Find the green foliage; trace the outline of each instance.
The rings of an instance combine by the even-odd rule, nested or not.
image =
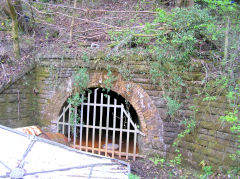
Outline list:
[[[89,63],[90,61],[90,60],[89,56],[85,53],[83,53],[83,55],[81,57],[84,62]]]
[[[168,112],[167,112],[171,117],[175,116],[177,112],[178,112],[182,105],[182,104],[177,101],[173,99],[169,96],[166,96],[164,97],[167,102],[167,104]]]
[[[46,3],[50,1],[48,0],[40,0],[40,2]]]
[[[178,138],[182,138],[187,134],[188,134],[193,131],[196,126],[196,120],[191,117],[188,119],[186,119],[180,123],[183,124],[184,124],[186,129],[182,132],[178,134]]]
[[[201,175],[200,176],[201,179],[204,179],[209,178],[207,177],[213,174],[212,167],[213,166],[207,165],[208,164],[204,161],[206,160],[202,160],[199,164],[202,168],[203,174]]]
[[[205,98],[203,98],[203,101],[215,101],[216,100],[216,96],[211,96],[208,94],[207,93]]]
[[[149,46],[148,50],[157,60],[150,63],[150,74],[154,83],[160,85],[168,96],[174,95],[174,99],[165,96],[168,106],[168,113],[172,118],[182,106],[181,102],[177,99],[183,88],[186,86],[182,79],[182,75],[188,72],[192,68],[189,68],[191,59],[197,56],[201,58],[201,56],[198,51],[199,47],[207,43],[209,44],[210,48],[215,49],[214,44],[217,44],[217,40],[223,35],[218,30],[217,22],[216,18],[211,15],[208,9],[202,9],[198,6],[190,8],[176,8],[170,13],[162,9],[157,9],[158,14],[152,24],[146,24],[144,30],[144,34],[154,34],[153,40],[155,41],[154,46]]]
[[[89,80],[89,76],[88,72],[86,68],[80,68],[79,70],[75,72],[73,76],[74,76],[74,88],[75,86],[74,94],[69,98],[68,99],[68,103],[72,106],[70,110],[71,110],[70,121],[71,126],[73,127],[75,122],[78,123],[80,122],[80,116],[78,115],[80,112],[79,110],[76,115],[75,117],[75,107],[79,106],[84,100],[84,96],[83,95],[87,87]],[[72,130],[71,130],[72,132],[74,131]]]
[[[116,81],[117,78],[114,76],[111,70],[111,68],[108,64],[107,66],[107,73],[108,71],[107,76],[108,78],[105,80],[104,80],[103,84],[104,82],[105,87],[107,90],[108,93],[111,89],[113,82]]]
[[[234,13],[238,10],[238,8],[237,4],[232,2],[232,0],[196,0],[194,1],[199,2],[203,4],[207,5],[208,8],[215,11],[216,12],[220,13],[220,15],[224,15],[226,14],[230,15],[229,13],[233,14]]]
[[[55,23],[54,19],[52,17],[48,17],[44,20],[46,20],[46,22],[53,24]]]
[[[149,61],[150,66],[149,73],[154,84],[158,84],[164,92],[164,97],[167,103],[168,113],[171,118],[175,118],[182,106],[180,95],[183,91],[188,90],[184,80],[184,74],[188,74],[192,69],[192,59],[200,59],[203,63],[212,65],[218,72],[209,71],[208,65],[204,70],[206,72],[204,80],[202,80],[203,88],[199,90],[199,96],[203,97],[201,101],[208,102],[209,107],[212,102],[222,98],[222,96],[227,96],[231,108],[219,119],[232,124],[230,130],[238,135],[240,130],[239,126],[239,101],[240,97],[239,92],[239,82],[237,82],[237,75],[233,74],[239,71],[239,63],[240,19],[240,8],[229,0],[198,0],[199,5],[188,8],[174,8],[171,12],[161,9],[156,10],[158,13],[153,21],[145,24],[142,30],[129,29],[117,32],[111,31],[110,36],[115,40],[117,44],[121,44],[124,40],[125,47],[130,47],[129,43],[134,44],[138,47],[142,47],[154,60]],[[185,130],[178,134],[178,139],[172,144],[175,148],[176,156],[172,161],[173,164],[181,164],[181,155],[178,146],[179,140],[195,129],[196,125],[195,115],[198,110],[198,106],[192,106],[188,108],[195,113],[191,116],[180,123],[185,125]],[[206,165],[202,167],[204,174],[203,179],[212,174],[212,167]],[[238,149],[235,154],[229,156],[236,162],[240,153]],[[152,161],[158,163],[154,158]],[[127,41],[131,36],[131,40]]]
[[[43,4],[33,3],[33,6],[39,10],[45,10],[45,6]]]
[[[0,24],[0,31],[7,31],[11,29],[11,23],[12,21],[11,20],[6,18],[7,19],[1,19]]]
[[[229,100],[232,111],[225,111],[225,115],[220,117],[220,120],[223,121],[227,122],[231,124],[230,131],[236,134],[237,134],[238,140],[239,143],[240,141],[240,125],[239,112],[240,106],[239,102],[240,96],[240,91],[238,86],[232,89],[231,87],[226,95],[226,96]],[[231,171],[228,171],[232,174],[235,175],[240,171],[240,145],[238,145],[237,148],[236,153],[230,154],[229,155],[230,158],[237,163],[237,166],[233,167]]]
[[[240,122],[238,119],[237,113],[239,112],[236,110],[233,112],[226,112],[226,115],[225,116],[221,116],[220,119],[221,120],[229,122],[234,124],[235,126],[235,122],[236,123]],[[236,132],[240,132],[240,130],[238,131],[237,129]],[[231,130],[234,131],[236,130]]]
[[[74,74],[74,85],[75,89],[74,90],[74,94],[69,98],[68,99],[68,103],[72,105],[73,107],[77,107],[78,106],[83,102],[84,98],[82,96],[84,93],[87,87],[89,80],[89,75],[86,68],[81,68],[76,72]]]
[[[68,103],[74,106],[78,106],[83,102],[81,96],[80,98],[80,94],[78,93],[75,94],[71,96],[73,97],[69,98],[68,99]]]
[[[173,160],[170,160],[170,162],[172,166],[181,165],[182,159],[182,154],[179,153]],[[179,152],[181,151],[176,151]]]
[[[207,177],[213,174],[212,167],[213,166],[204,166],[202,169],[204,173],[202,176],[199,177],[202,179],[204,179],[209,178]]]
[[[89,74],[87,69],[85,68],[81,68],[76,72],[74,74],[74,85],[76,88],[78,93],[82,94],[85,90],[87,87],[89,80]]]
[[[198,45],[204,44],[206,40],[211,41],[215,41],[219,35],[217,29],[216,23],[216,19],[211,15],[207,9],[201,9],[197,6],[183,9],[177,8],[173,9],[172,13],[168,13],[161,9],[158,14],[158,15],[154,21],[155,24],[164,23],[165,30],[159,30],[157,33],[157,46],[154,47],[155,54],[157,54],[160,59],[164,59],[164,61],[168,61],[174,64],[182,64],[187,65],[190,61],[191,57],[198,55],[197,51]],[[201,39],[201,41],[198,40]]]
[[[156,165],[158,165],[160,162],[161,166],[162,166],[166,160],[165,159],[158,156],[153,157],[155,158],[149,158],[150,162],[151,161]]]
[[[154,84],[160,85],[166,94],[165,100],[166,98],[168,109],[168,113],[172,118],[176,115],[182,104],[178,98],[183,89],[186,85],[184,84],[182,75],[190,70],[189,66],[192,58],[199,55],[198,48],[202,45],[207,43],[211,46],[213,46],[221,35],[216,24],[216,18],[211,15],[208,9],[202,9],[198,6],[190,8],[179,8],[173,9],[171,13],[168,12],[162,9],[157,9],[158,14],[152,22],[147,22],[139,35],[139,31],[131,29],[116,32],[112,31],[109,33],[112,39],[119,42],[119,44],[131,37],[132,43],[134,43],[138,46],[145,46],[145,51],[152,55],[155,61],[150,61],[150,68],[149,73]]]
[[[132,73],[130,68],[127,68],[129,67],[125,64],[124,64],[120,67],[119,71],[121,75],[122,75],[125,80],[130,80],[132,77]]]
[[[139,179],[141,178],[136,175],[131,173],[129,175],[129,179]]]
[[[71,132],[72,132],[73,134],[74,130],[73,128],[75,123],[78,124],[80,123],[80,119],[81,120],[79,115],[77,115],[81,112],[79,110],[76,116],[76,121],[75,119],[75,115],[74,110],[76,109],[72,108],[71,108],[70,123],[70,124],[72,128]]]

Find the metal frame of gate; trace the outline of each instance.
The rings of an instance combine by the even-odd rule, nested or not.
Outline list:
[[[57,123],[57,131],[64,134],[68,137],[69,141],[73,138],[73,148],[75,148],[89,152],[89,150],[93,153],[99,154],[104,153],[105,157],[110,155],[113,159],[115,156],[122,157],[126,157],[126,159],[133,156],[133,161],[139,155],[136,153],[137,137],[138,134],[145,136],[145,134],[140,131],[137,126],[132,120],[130,113],[126,110],[123,104],[119,105],[116,98],[114,98],[114,104],[110,104],[111,95],[107,95],[107,104],[104,104],[104,94],[100,92],[100,103],[97,103],[97,94],[98,87],[94,91],[94,101],[92,104],[90,101],[90,97],[91,93],[87,92],[87,102],[80,103],[80,120],[81,121],[77,122],[77,106],[73,110],[71,104],[66,107],[64,107],[62,113],[59,117]],[[133,141],[133,153],[129,153],[129,141],[131,133],[134,134]],[[100,117],[99,126],[96,126],[96,108],[100,106]],[[103,118],[103,108],[107,108],[106,123],[106,127],[102,126]],[[109,122],[110,108],[113,108],[113,126],[111,127],[109,126]],[[126,150],[122,152],[123,133],[126,133],[127,137],[126,142]],[[89,125],[90,107],[91,105],[93,108],[93,125]],[[119,132],[119,137],[118,150],[115,150],[115,143],[116,132]],[[111,147],[108,148],[108,141],[109,137],[108,134],[110,130],[112,133],[112,140]],[[88,146],[89,138],[89,129],[92,129],[92,146]],[[99,130],[98,146],[95,145],[95,130]],[[87,145],[83,146],[83,128],[87,129],[86,130],[86,144]],[[104,135],[103,129],[106,131],[105,140],[105,150],[102,146],[102,135]],[[123,121],[124,117],[127,118],[127,124],[125,129],[123,126]],[[74,113],[74,123],[69,120],[73,111]],[[85,105],[87,108],[87,114],[85,117],[83,111]],[[116,120],[120,120],[120,126],[118,129],[116,126]],[[120,109],[120,119],[116,115],[117,109]],[[79,133],[79,145],[76,144],[77,137],[77,133]],[[86,118],[86,124],[83,123],[83,118]],[[84,100],[84,96],[82,94],[82,100]],[[72,137],[71,132],[73,135]]]

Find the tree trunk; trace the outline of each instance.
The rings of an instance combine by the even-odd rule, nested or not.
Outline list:
[[[29,33],[30,29],[29,25],[27,21],[30,21],[30,17],[24,15],[21,1],[19,0],[15,0],[13,4],[10,0],[10,2],[15,9],[15,11],[17,15],[18,24],[20,29],[27,33]],[[0,16],[2,13],[6,15],[10,18],[12,18],[11,15],[11,13],[7,2],[9,1],[4,0],[0,0]]]
[[[225,37],[224,48],[224,57],[225,63],[226,63],[228,56],[228,52],[229,38],[229,28],[230,22],[230,18],[228,15],[226,25]]]
[[[194,5],[194,0],[176,0],[175,3],[176,3],[176,7],[190,7]]]
[[[76,13],[75,10],[75,9],[73,11],[73,15],[70,29],[70,38],[69,40],[72,44],[73,31],[75,19],[74,17]],[[77,2],[77,0],[74,0],[74,8],[75,8],[76,8]]]
[[[29,33],[29,27],[27,22],[25,18],[25,16],[23,12],[22,4],[20,0],[15,0],[14,3],[15,1],[14,6],[16,11],[18,15],[17,17],[18,19],[18,24],[21,29],[26,33]]]
[[[19,41],[18,28],[18,24],[17,15],[14,7],[11,1],[12,0],[6,0],[10,11],[10,15],[12,20],[12,32],[13,46],[15,58],[19,59],[20,57],[20,52]]]

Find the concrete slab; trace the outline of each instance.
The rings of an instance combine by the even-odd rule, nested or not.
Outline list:
[[[31,178],[52,179],[81,178],[115,178],[121,179],[128,178],[130,171],[130,167],[128,163],[118,160],[92,154],[76,150],[61,144],[51,141],[34,136],[29,135],[0,125],[0,141],[1,145],[0,152],[0,178],[22,178],[27,179]]]

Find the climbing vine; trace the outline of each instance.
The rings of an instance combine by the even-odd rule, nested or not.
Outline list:
[[[75,107],[78,107],[84,100],[84,94],[88,84],[89,80],[89,74],[87,69],[85,68],[80,68],[73,74],[74,80],[74,84],[73,82],[74,87],[74,91],[71,97],[69,98],[68,99],[68,103],[72,106],[70,110],[71,110],[70,121],[71,126],[75,125],[74,124],[75,117],[76,117],[76,123],[79,123],[80,121],[80,117],[78,116],[79,115],[75,116],[75,111],[74,112]],[[77,115],[79,113],[81,112],[77,112]]]
[[[168,111],[167,113],[173,121],[181,114],[181,110],[184,106],[181,94],[186,93],[190,95],[188,92],[189,88],[186,80],[194,81],[194,78],[190,79],[186,75],[193,73],[200,64],[201,68],[200,71],[204,73],[204,78],[200,79],[200,87],[197,88],[198,94],[194,96],[190,96],[193,100],[201,98],[202,102],[206,102],[210,112],[211,108],[210,104],[215,101],[224,96],[230,101],[229,110],[226,111],[224,116],[220,117],[220,120],[231,124],[230,131],[237,134],[239,143],[239,107],[239,89],[240,82],[237,73],[239,68],[240,40],[240,21],[239,6],[232,1],[228,0],[211,1],[207,0],[198,0],[195,6],[188,8],[174,8],[171,12],[161,9],[155,9],[158,13],[153,21],[146,23],[141,31],[130,28],[122,31],[110,32],[111,37],[120,44],[124,44],[127,48],[134,46],[151,55],[149,62],[149,73],[153,83],[159,85],[163,91]],[[183,131],[180,132],[176,140],[173,144],[177,156],[170,162],[173,164],[181,164],[181,159],[182,155],[178,145],[180,140],[193,131],[198,124],[196,120],[196,114],[201,106],[197,104],[188,108],[194,113],[190,117],[180,122],[185,126]],[[212,167],[206,164],[202,167],[206,177],[212,173]],[[234,154],[228,156],[239,165],[239,150]],[[235,174],[240,171],[238,166],[231,171]]]
[[[107,65],[107,78],[108,79],[104,80],[103,84],[104,82],[105,87],[107,90],[108,93],[111,89],[113,82],[116,81],[117,78],[114,76],[111,70],[111,66],[109,65]]]
[[[176,8],[169,11],[162,9],[156,9],[157,13],[153,21],[143,24],[138,24],[144,27],[141,30],[133,28],[126,28],[116,31],[110,29],[109,34],[114,41],[112,53],[109,53],[105,59],[108,64],[106,68],[107,72],[107,79],[102,82],[108,93],[116,79],[114,75],[109,62],[123,57],[118,52],[121,48],[126,50],[125,56],[128,56],[129,51],[136,53],[145,53],[149,55],[146,57],[148,73],[153,83],[157,85],[162,89],[167,108],[168,119],[175,120],[181,119],[182,131],[178,134],[177,139],[173,142],[173,146],[176,156],[170,161],[172,165],[182,165],[182,156],[179,144],[184,137],[194,131],[198,124],[196,118],[196,114],[200,109],[200,105],[196,104],[186,108],[193,113],[188,117],[183,117],[181,110],[184,108],[183,94],[186,94],[184,99],[188,99],[197,100],[204,103],[211,110],[211,102],[217,101],[221,97],[228,98],[229,104],[224,114],[218,119],[225,124],[231,124],[230,131],[238,136],[239,141],[240,126],[239,117],[239,87],[240,83],[237,74],[239,68],[240,20],[239,7],[235,4],[228,0],[211,1],[207,0],[198,0],[198,5],[187,8]],[[80,68],[74,75],[74,93],[68,102],[77,107],[84,100],[80,97],[86,89],[89,78],[86,68]],[[123,63],[119,69],[119,71],[125,79],[130,79],[133,72],[129,67],[128,63]],[[212,167],[204,161],[201,165],[206,177],[212,173]],[[192,96],[190,87],[194,81],[198,81],[197,94]],[[239,165],[239,157],[240,153],[238,149],[235,154],[230,154],[229,157]],[[188,74],[193,74],[200,65],[201,76],[196,79]],[[89,63],[91,58],[84,54],[82,58],[84,62]],[[239,166],[230,171],[235,174],[239,172]]]

